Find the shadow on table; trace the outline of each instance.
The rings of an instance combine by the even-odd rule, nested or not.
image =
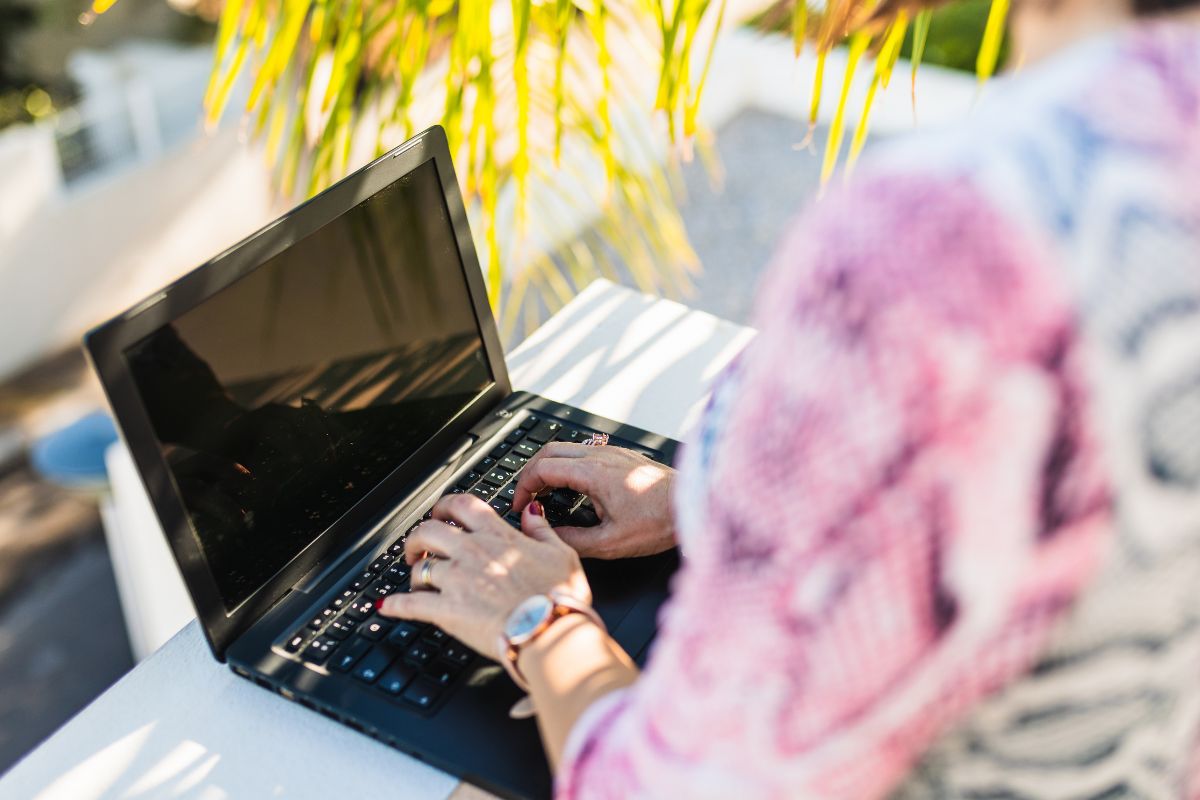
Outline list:
[[[754,335],[749,329],[670,301],[658,300],[600,281],[593,284],[513,353],[509,363],[515,387],[522,388],[525,375],[537,375],[542,395],[669,436],[682,437],[707,394],[712,380],[745,346]],[[686,415],[678,414],[678,397],[697,397]]]
[[[242,680],[210,657],[196,622],[184,627],[174,642],[123,681],[122,691],[103,694],[88,711],[90,724],[64,728],[53,756],[36,750],[29,761],[60,759],[58,764],[20,763],[6,778],[5,787],[42,800],[97,800],[101,798],[273,798],[329,796],[377,796],[380,787],[396,785],[397,775],[402,775],[406,797],[445,798],[457,784],[457,780],[367,737]],[[329,762],[329,785],[313,786],[311,764]],[[353,754],[353,771],[337,769],[338,754]],[[289,750],[281,759],[275,740],[287,738]],[[145,696],[144,706],[134,708],[126,702],[130,696]],[[171,714],[160,718],[156,709],[170,709]],[[78,754],[78,758],[61,760],[62,753]],[[105,729],[96,725],[100,718],[111,722]],[[162,680],[167,674],[177,678],[173,684]]]

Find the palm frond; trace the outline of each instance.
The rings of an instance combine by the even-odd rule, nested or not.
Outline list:
[[[553,311],[581,283],[599,275],[623,275],[647,291],[685,292],[698,265],[677,206],[682,193],[678,162],[697,140],[707,161],[714,152],[698,116],[721,28],[759,10],[754,3],[702,0],[224,0],[220,10],[204,107],[208,127],[225,115],[243,75],[248,85],[242,110],[250,133],[261,139],[282,194],[316,193],[369,157],[393,146],[429,124],[445,126],[473,221],[481,236],[487,287],[504,329],[514,333],[531,306]],[[851,168],[867,143],[870,114],[878,94],[888,87],[906,37],[911,31],[914,107],[917,72],[931,34],[932,12],[910,14],[907,3],[881,5],[880,0],[761,0],[799,55],[811,41],[816,64],[809,110],[809,138],[818,123],[830,50],[846,45],[846,65],[823,159],[822,180],[832,177],[843,150],[852,85],[864,61],[873,60],[870,82],[851,140],[847,162]],[[992,0],[976,66],[981,81],[991,77],[998,64],[1010,0]],[[95,0],[94,13],[103,13],[113,0]]]

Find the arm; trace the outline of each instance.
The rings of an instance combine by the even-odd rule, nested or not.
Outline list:
[[[649,664],[636,684],[610,693],[585,712],[571,731],[558,773],[558,797],[688,796],[879,797],[892,790],[934,737],[986,695],[1029,668],[1053,626],[1088,578],[1108,521],[1104,482],[1086,420],[1088,407],[1068,293],[1050,260],[966,182],[883,178],[825,200],[802,224],[782,250],[758,301],[759,338],[718,389],[701,434],[684,457],[676,498],[680,525],[696,545],[679,577]]]
[[[522,649],[518,661],[519,668],[529,683],[539,727],[552,768],[557,770],[569,733],[583,713],[597,701],[615,691],[629,686],[637,680],[638,670],[625,652],[599,628],[581,616],[572,614],[554,623],[538,638]]]

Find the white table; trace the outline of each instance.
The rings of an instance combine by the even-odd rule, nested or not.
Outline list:
[[[456,791],[457,779],[249,683],[213,659],[194,620],[0,779],[0,797],[7,798],[259,798],[444,798]],[[590,286],[508,357],[514,386],[673,437],[682,435],[699,410],[710,381],[753,336],[753,331],[668,301],[652,299],[603,281]],[[130,519],[146,508],[144,494],[140,506],[118,503],[112,524],[146,525]],[[139,594],[122,589],[123,600],[133,603]],[[455,796],[478,794],[465,786]]]

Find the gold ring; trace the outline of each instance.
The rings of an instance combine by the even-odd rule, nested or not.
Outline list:
[[[422,560],[418,574],[418,590],[436,591],[436,588],[432,581],[432,570],[434,563],[438,560],[438,556],[430,555]]]

